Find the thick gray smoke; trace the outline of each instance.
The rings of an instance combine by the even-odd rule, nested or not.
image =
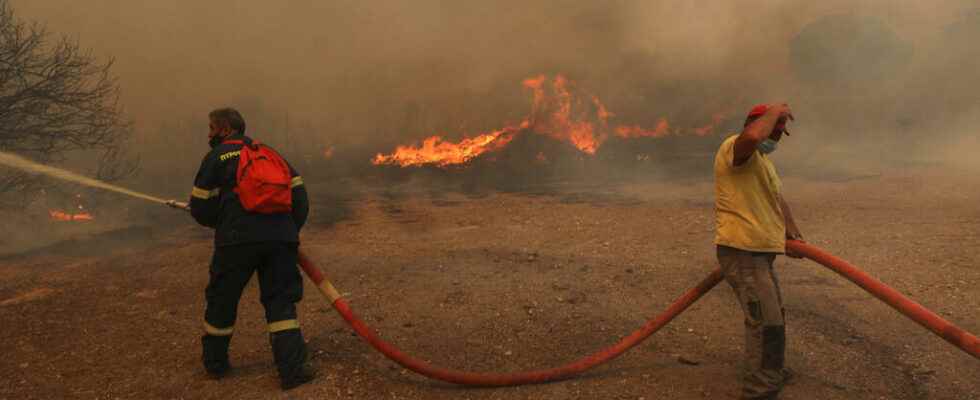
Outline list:
[[[974,41],[980,28],[980,18],[971,1],[878,0],[694,2],[608,1],[523,1],[463,2],[446,0],[274,2],[250,0],[140,2],[110,0],[94,3],[64,0],[11,2],[21,17],[46,23],[51,32],[72,35],[100,55],[115,57],[126,109],[135,121],[145,172],[185,186],[205,148],[206,112],[217,106],[233,105],[245,112],[252,133],[297,158],[320,159],[329,147],[335,158],[363,162],[374,153],[435,134],[453,138],[501,127],[526,115],[530,101],[519,85],[522,79],[533,75],[562,73],[601,98],[615,114],[616,122],[653,127],[662,116],[676,126],[697,126],[724,109],[735,109],[724,128],[737,130],[742,112],[753,103],[787,99],[797,110],[797,155],[811,154],[816,149],[849,149],[855,141],[887,156],[897,146],[914,142],[916,149],[937,148],[962,141],[977,122],[978,54]]]

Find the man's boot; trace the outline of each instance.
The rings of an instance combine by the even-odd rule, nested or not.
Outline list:
[[[231,336],[215,336],[206,334],[202,336],[202,360],[206,371],[209,376],[215,379],[219,379],[226,375],[231,368],[228,358],[228,352]]]
[[[301,331],[296,328],[270,334],[270,340],[281,383],[282,390],[288,390],[312,381],[315,375],[314,371],[306,365],[307,357],[306,346]]]

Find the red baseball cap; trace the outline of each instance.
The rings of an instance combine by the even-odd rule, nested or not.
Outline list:
[[[746,117],[746,121],[759,117],[765,114],[769,110],[770,106],[767,104],[758,104],[753,107],[749,112]],[[788,137],[791,133],[786,129],[784,123],[783,131]]]
[[[768,104],[758,104],[751,109],[746,117],[749,118],[758,117],[764,115],[770,108]]]

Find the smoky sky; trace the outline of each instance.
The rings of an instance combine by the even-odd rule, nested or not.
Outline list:
[[[438,0],[396,1],[124,1],[17,0],[10,3],[21,18],[45,23],[50,32],[74,37],[97,55],[116,58],[115,71],[123,91],[122,103],[140,135],[155,135],[161,124],[204,119],[209,109],[229,104],[279,122],[264,125],[281,127],[284,118],[326,143],[378,143],[378,148],[439,133],[452,137],[494,128],[527,114],[528,100],[519,81],[532,75],[563,73],[604,100],[621,123],[653,125],[662,115],[693,125],[724,106],[746,107],[752,103],[785,100],[799,106],[801,120],[828,122],[835,131],[867,119],[885,121],[880,128],[902,123],[923,126],[921,108],[907,105],[955,102],[958,116],[973,113],[972,93],[980,81],[970,69],[959,68],[955,82],[943,73],[964,60],[952,56],[951,26],[970,26],[971,1],[858,0],[804,1],[460,1]],[[886,40],[904,45],[909,57],[886,62],[904,64],[873,85],[856,88],[836,84],[847,76],[877,77],[880,58],[865,51],[846,51],[854,35],[828,39],[829,49],[812,50],[821,57],[840,57],[844,69],[807,83],[794,68],[791,43],[808,25],[839,15],[867,18],[895,35]],[[936,94],[936,80],[944,84],[944,91],[965,93],[959,97]],[[187,122],[180,128],[205,135],[206,121],[198,128]],[[885,47],[874,38],[888,36],[874,31],[868,45],[872,49]]]

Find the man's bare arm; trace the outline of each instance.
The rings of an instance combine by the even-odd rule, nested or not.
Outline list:
[[[790,207],[781,194],[779,196],[780,207],[784,216],[786,229],[785,236],[787,240],[803,240],[803,238],[792,214]],[[785,254],[788,256],[794,258],[802,258],[802,256],[792,252],[789,248],[785,248]]]
[[[786,231],[786,239],[797,240],[802,239],[802,236],[793,216],[789,205],[781,194],[779,197],[780,207],[784,216]]]
[[[747,126],[743,131],[736,139],[734,145],[734,150],[733,165],[738,166],[742,165],[751,157],[759,143],[766,139],[772,132],[776,125],[781,119],[786,118],[793,119],[791,111],[788,105],[784,103],[770,106],[767,112]]]

